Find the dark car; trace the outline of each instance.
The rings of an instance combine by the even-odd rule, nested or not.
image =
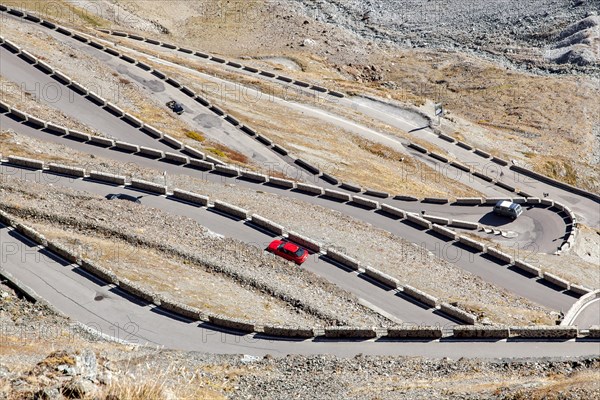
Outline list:
[[[139,197],[137,197],[125,194],[108,194],[105,199],[112,200],[124,200],[133,202],[139,204],[141,204]]]
[[[166,106],[174,112],[179,115],[183,114],[184,110],[182,104],[175,101],[170,101],[166,103]]]
[[[309,254],[307,250],[301,247],[290,242],[279,240],[273,240],[268,247],[268,251],[273,253],[290,261],[292,261],[299,265],[301,264],[308,258]]]

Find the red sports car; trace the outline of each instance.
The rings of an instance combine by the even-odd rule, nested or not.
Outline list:
[[[268,247],[268,251],[273,253],[288,260],[292,261],[299,265],[301,264],[308,258],[309,254],[307,250],[301,247],[290,242],[286,242],[281,240],[273,240]]]

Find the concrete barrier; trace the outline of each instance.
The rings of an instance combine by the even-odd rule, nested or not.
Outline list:
[[[149,303],[157,305],[161,305],[160,296],[142,287],[136,283],[124,278],[120,278],[118,283],[118,287],[124,291]]]
[[[457,235],[456,232],[455,232],[450,229],[445,228],[436,224],[433,224],[432,229],[435,232],[452,240],[455,240]]]
[[[495,182],[495,185],[504,189],[511,192],[515,192],[516,190],[514,187],[504,183],[500,181],[496,181],[498,182]]]
[[[320,169],[307,162],[301,159],[297,159],[293,162],[309,172],[315,175],[320,173]]]
[[[600,327],[599,325],[595,325],[591,327],[590,327],[588,331],[587,337],[590,338],[600,338]]]
[[[74,91],[84,96],[87,96],[88,92],[88,90],[79,83],[75,81],[71,80],[70,81],[69,87]],[[53,76],[58,77],[62,79],[70,79],[64,75],[65,74],[55,72]],[[60,77],[62,75],[64,78]]]
[[[431,229],[431,222],[430,222],[423,218],[417,216],[413,214],[407,213],[406,216],[407,220],[415,224],[428,229]]]
[[[279,326],[275,326],[265,325],[263,328],[263,332],[265,335],[278,337],[297,338],[309,338],[314,337],[314,330],[311,328],[291,327]]]
[[[189,319],[195,321],[200,321],[202,317],[201,311],[196,308],[168,299],[161,297],[160,302],[160,308],[175,314]]]
[[[46,130],[51,132],[52,134],[59,135],[67,135],[69,132],[67,128],[53,124],[54,123],[47,122],[46,125]]]
[[[528,197],[526,203],[526,204],[537,205],[541,203],[541,199],[537,197]]]
[[[332,176],[332,175],[325,173],[321,173],[319,176],[319,178],[333,185],[335,185],[339,184],[339,180]]]
[[[4,47],[10,51],[10,52],[15,53],[17,54],[21,52],[21,48],[15,44],[10,41],[6,39],[4,41]]]
[[[164,134],[161,131],[151,125],[145,124],[144,125],[141,129],[141,131],[150,136],[158,139],[162,139]]]
[[[46,122],[42,120],[37,118],[30,115],[28,115],[27,120],[27,124],[37,129],[42,129],[46,127]]]
[[[352,196],[346,193],[334,190],[328,189],[324,189],[324,196],[327,197],[334,199],[339,200],[346,202],[351,201],[352,197]]]
[[[52,242],[47,242],[47,249],[51,252],[59,256],[65,260],[71,263],[76,263],[81,262],[78,256],[67,248],[60,244]]]
[[[103,147],[113,147],[114,145],[114,140],[97,136],[91,136],[89,140],[90,143]]]
[[[109,47],[104,47],[103,49],[106,53],[111,55],[115,57],[121,57],[121,53]]]
[[[487,254],[492,257],[502,261],[508,264],[512,264],[514,260],[514,258],[508,254],[505,253],[497,249],[492,247],[488,247],[486,250],[486,254]]]
[[[379,202],[362,197],[358,196],[352,196],[352,203],[371,209],[379,209]]]
[[[89,41],[89,45],[95,48],[100,50],[104,50],[105,48],[105,46],[104,46],[98,42],[91,40]]]
[[[402,289],[405,295],[433,308],[436,308],[438,305],[438,299],[435,297],[424,292],[409,285],[405,285]]]
[[[236,319],[228,317],[221,315],[209,315],[209,322],[217,326],[238,331],[251,333],[255,331],[255,325],[253,322]]]
[[[512,198],[506,197],[499,197],[497,198],[485,198],[484,203],[486,205],[495,205],[497,202],[506,200],[507,201],[512,201]]]
[[[11,109],[11,108],[8,104],[1,101],[0,102],[0,112],[5,113],[10,111]]]
[[[240,175],[240,173],[238,169],[230,166],[222,165],[215,165],[215,171],[221,174],[232,177],[236,177]]]
[[[370,189],[366,189],[364,193],[366,195],[379,198],[387,198],[391,195],[389,193],[385,192],[378,191]]]
[[[224,59],[219,57],[211,56],[210,60],[214,62],[221,63],[226,63],[227,60]]]
[[[470,229],[474,230],[479,229],[480,225],[478,223],[460,220],[454,220],[454,219],[450,221],[450,226],[458,228],[466,229]]]
[[[178,189],[173,189],[173,197],[182,200],[201,206],[208,206],[209,202],[209,197],[186,191]]]
[[[214,201],[214,207],[215,209],[222,212],[240,219],[247,219],[249,215],[249,211],[222,201]]]
[[[136,127],[141,127],[144,125],[142,121],[132,115],[126,113],[126,114],[123,115],[122,119],[127,122]]]
[[[184,165],[189,163],[189,158],[183,155],[175,153],[169,152],[164,152],[164,156],[163,161],[167,161],[178,164],[184,164]]]
[[[470,247],[480,252],[486,252],[486,246],[482,243],[465,236],[459,236],[459,239],[458,237],[459,242],[468,247]]]
[[[508,161],[501,159],[497,157],[493,156],[491,160],[491,161],[503,166],[507,166],[509,164]]]
[[[15,229],[24,236],[31,240],[37,244],[46,247],[49,245],[45,237],[40,233],[35,230],[20,223],[16,223],[14,226]]]
[[[468,144],[461,141],[456,142],[457,146],[458,146],[467,150],[472,150],[473,148],[472,146],[468,145]]]
[[[85,177],[85,169],[58,164],[50,163],[48,165],[49,171],[60,174],[69,176],[78,177]]]
[[[385,337],[395,339],[393,338],[402,339],[440,339],[443,335],[443,331],[441,327],[427,326],[402,326],[400,327],[391,327],[387,328],[387,333]]]
[[[477,147],[474,151],[475,154],[484,158],[489,159],[491,156],[492,155],[480,149],[477,149]]]
[[[329,90],[328,94],[332,96],[342,98],[346,96],[342,93],[335,91],[333,91]]]
[[[302,81],[300,81],[296,80],[292,83],[298,86],[306,88],[310,87],[310,84],[306,82]]]
[[[296,243],[307,249],[311,250],[317,253],[321,251],[321,244],[316,241],[299,234],[293,231],[288,231],[288,240]]]
[[[355,327],[342,326],[338,327],[326,327],[324,336],[327,338],[342,338],[365,339],[371,339],[377,337],[376,331],[372,328],[362,327]]]
[[[177,48],[178,47],[172,44],[166,43],[161,43],[161,46],[169,49],[174,49],[176,50]]]
[[[274,143],[269,138],[261,134],[260,134],[256,136],[256,138],[257,140],[267,146],[270,146]]]
[[[315,85],[312,85],[311,88],[312,90],[324,93],[328,92],[328,90],[326,88]]]
[[[148,38],[145,38],[145,42],[156,45],[162,45],[162,41],[161,43],[160,41]]]
[[[277,80],[280,80],[287,83],[292,83],[293,81],[294,80],[288,77],[279,75],[279,76],[276,77]]]
[[[441,204],[445,204],[449,203],[449,199],[445,198],[435,198],[427,197],[422,200],[423,203]]]
[[[449,304],[445,303],[440,303],[440,311],[450,316],[468,324],[472,325],[476,323],[477,317],[467,312]]]
[[[79,41],[84,43],[88,43],[89,41],[88,39],[76,33],[73,33],[73,38]]]
[[[559,211],[564,211],[566,207],[566,206],[559,202],[554,201],[554,208]]]
[[[183,85],[178,81],[172,78],[168,77],[166,79],[166,83],[176,88],[181,88]]]
[[[258,69],[248,66],[244,66],[243,69],[250,72],[254,73],[258,73],[259,71]]]
[[[266,175],[253,172],[249,171],[240,171],[240,176],[245,179],[250,181],[259,182],[261,183],[268,182],[269,178]]]
[[[333,248],[328,248],[326,252],[326,256],[337,262],[353,270],[358,270],[360,266],[360,261],[353,258],[340,252]]]
[[[454,143],[456,140],[452,137],[449,136],[442,133],[441,132],[438,136],[439,138],[449,142],[452,143]]]
[[[121,176],[102,172],[94,171],[89,171],[89,178],[93,180],[109,183],[121,186],[126,184],[126,180],[125,176]]]
[[[107,102],[104,108],[108,110],[110,112],[120,117],[122,117],[125,113],[122,109],[113,104],[109,102]]]
[[[91,261],[86,259],[82,259],[79,265],[82,269],[94,276],[108,283],[109,284],[113,284],[118,285],[119,281],[117,276],[111,271],[103,267],[99,266],[95,264]]]
[[[543,198],[545,199],[540,199],[540,204],[544,206],[553,207],[554,205],[554,201],[549,199],[547,199]]]
[[[429,157],[433,158],[444,163],[448,163],[449,159],[445,157],[436,153],[429,153]]]
[[[381,207],[381,211],[382,211],[393,216],[398,217],[403,219],[406,218],[406,212],[402,210],[384,203],[382,203],[380,207]]]
[[[102,105],[100,106],[105,106],[107,102],[106,101],[106,100],[99,95],[95,93],[92,91],[88,91],[87,96],[87,97],[91,99],[97,104]]]
[[[241,126],[240,129],[241,130],[247,134],[251,136],[253,136],[257,135],[257,132],[251,128],[247,126]]]
[[[203,53],[199,52],[195,52],[194,55],[201,58],[209,59],[210,57],[210,55]]]
[[[449,224],[449,220],[446,218],[439,217],[437,216],[427,215],[423,215],[422,218],[427,220],[433,223],[440,225],[447,225]]]
[[[296,190],[305,193],[315,195],[322,195],[324,192],[323,188],[316,186],[308,184],[298,182],[296,185]]]
[[[178,150],[183,148],[184,146],[182,142],[170,136],[171,135],[164,134],[161,140],[171,147]]]
[[[451,161],[450,164],[452,166],[463,171],[471,173],[471,168],[468,166],[461,163],[455,161]]]
[[[277,144],[274,144],[272,148],[274,151],[282,155],[288,155],[289,153],[289,151],[285,148]]]
[[[11,108],[10,111],[11,114],[17,118],[22,121],[27,121],[28,117],[28,114],[17,109],[13,108]]]
[[[156,183],[146,181],[133,178],[131,180],[131,187],[145,191],[158,194],[165,195],[167,194],[167,187],[163,185],[156,184]]]
[[[285,229],[283,226],[256,214],[252,214],[251,219],[252,223],[278,235],[282,235],[285,233]]]
[[[288,189],[291,189],[295,188],[295,183],[294,181],[278,178],[273,177],[269,177],[269,185],[275,186]]]
[[[132,153],[136,153],[139,152],[139,146],[130,143],[118,141],[115,141],[114,146],[115,148],[128,152]]]
[[[276,75],[270,72],[264,71],[260,71],[260,73],[259,74],[270,78],[274,78]]]
[[[22,50],[19,56],[20,57],[26,61],[31,64],[35,64],[37,62],[37,58],[33,55],[25,50]]]
[[[378,270],[368,266],[365,266],[364,269],[367,276],[380,283],[394,289],[398,288],[400,285],[399,281],[395,278]]]
[[[152,76],[153,75],[157,77],[162,80],[164,80],[166,79],[166,75],[162,72],[156,69],[155,68],[152,72]]]
[[[200,170],[210,171],[214,169],[215,165],[212,163],[207,161],[195,159],[190,159],[190,163],[188,165],[196,169],[202,169]]]
[[[543,338],[570,339],[578,337],[578,329],[574,326],[525,326],[523,327],[510,327],[509,330],[511,336],[517,336],[523,338]]]
[[[427,154],[428,152],[429,151],[425,148],[421,146],[414,143],[409,143],[408,147],[412,148],[422,153]]]
[[[140,154],[153,158],[163,158],[164,156],[164,152],[155,149],[149,148],[143,146],[139,146],[139,154]]]
[[[570,288],[569,290],[572,292],[582,296],[592,292],[592,289],[585,287],[581,285],[571,283]]]
[[[362,187],[358,185],[352,183],[342,182],[342,184],[340,186],[341,189],[347,190],[353,192],[358,193],[362,192]]]
[[[494,181],[493,178],[490,177],[477,171],[473,171],[472,174],[477,177],[487,182],[492,182]]]
[[[42,161],[16,156],[8,156],[8,162],[11,164],[22,166],[33,169],[42,170],[44,167],[44,162]]]
[[[202,152],[194,148],[187,145],[184,145],[183,151],[191,157],[202,160],[204,160],[206,156],[205,153]]]
[[[136,66],[146,71],[151,71],[152,69],[152,67],[151,66],[140,61],[135,61],[134,59],[134,61],[136,64]]]
[[[453,337],[462,339],[464,338],[473,339],[505,339],[509,337],[509,327],[503,326],[483,326],[480,325],[476,326],[453,326]]]
[[[534,266],[521,260],[516,259],[514,262],[514,267],[527,273],[533,275],[537,277],[541,276],[541,272],[540,268]]]
[[[46,20],[42,20],[40,24],[50,29],[56,29],[56,25],[55,24],[51,22]]]
[[[570,288],[570,283],[564,279],[557,276],[551,273],[547,272],[543,272],[542,275],[542,279],[543,279],[552,284],[562,288],[562,289],[569,290]]]

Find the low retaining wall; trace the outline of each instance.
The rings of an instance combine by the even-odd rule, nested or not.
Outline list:
[[[360,261],[357,260],[336,250],[332,248],[328,248],[326,252],[327,257],[328,257],[341,264],[353,270],[358,270],[360,266]]]
[[[182,200],[202,206],[208,206],[209,202],[209,197],[186,191],[178,189],[173,189],[173,197]]]
[[[261,227],[278,235],[282,235],[285,233],[285,229],[283,226],[256,214],[251,215],[251,222]]]
[[[303,183],[297,183],[296,186],[296,190],[301,191],[301,192],[316,195],[322,195],[324,192],[323,188],[321,188],[321,187]]]
[[[423,217],[422,218],[427,220],[433,223],[441,225],[448,225],[449,223],[449,219],[431,215],[423,215]]]
[[[352,197],[351,195],[346,193],[334,190],[328,189],[324,189],[324,196],[338,200],[340,200],[346,202],[351,201]]]
[[[293,189],[295,186],[295,182],[290,180],[278,178],[270,177],[268,182],[270,186],[271,185],[287,189]]]
[[[413,214],[407,213],[406,216],[407,220],[413,223],[431,230],[432,223],[423,218],[417,216]]]
[[[477,317],[467,312],[449,304],[445,303],[440,303],[440,311],[461,321],[472,325],[476,323]]]
[[[376,331],[372,328],[360,327],[353,327],[341,326],[339,327],[326,327],[324,330],[324,336],[328,338],[344,338],[367,339],[371,339],[377,337]]]
[[[449,225],[453,227],[459,228],[476,230],[479,229],[480,225],[478,223],[460,220],[457,220],[453,219],[450,223]]]
[[[222,201],[214,201],[214,208],[217,210],[230,215],[236,217],[240,219],[247,219],[249,215],[249,211]]]
[[[366,275],[378,282],[394,289],[398,288],[400,285],[398,279],[395,278],[380,271],[368,266],[364,267],[365,275]]]
[[[385,212],[386,213],[403,219],[406,218],[406,212],[402,210],[387,204],[382,203],[381,206],[381,211]]]
[[[210,315],[208,318],[209,322],[217,326],[234,330],[239,331],[251,333],[255,331],[255,323],[248,321],[230,318],[225,316],[219,315]]]
[[[278,337],[297,338],[311,338],[315,336],[313,328],[299,327],[273,326],[265,325],[263,328],[263,333],[266,335]]]
[[[40,170],[44,168],[44,162],[42,161],[27,158],[15,156],[8,156],[8,162],[11,164],[22,166],[33,169]]]
[[[490,256],[500,260],[508,264],[512,264],[514,260],[514,258],[513,257],[501,251],[491,247],[486,248],[486,253]]]
[[[470,247],[480,252],[485,252],[486,250],[486,246],[482,243],[472,239],[465,236],[459,236],[458,241],[468,247]]]
[[[353,196],[352,198],[352,202],[358,205],[371,209],[378,209],[379,207],[379,202],[362,197],[358,196]]]
[[[562,289],[569,290],[570,288],[570,283],[564,279],[557,276],[551,273],[547,272],[543,272],[542,275],[542,279],[543,279],[552,284],[562,288]]]
[[[432,229],[435,232],[452,240],[455,240],[457,235],[453,230],[445,228],[436,224],[433,224]]]
[[[131,179],[131,187],[146,191],[163,195],[167,195],[167,187],[162,185],[157,184],[155,183],[142,180],[135,179]]]
[[[199,309],[171,300],[161,298],[160,303],[160,308],[173,313],[190,319],[194,321],[198,321],[202,320],[202,313]]]
[[[118,285],[119,281],[117,276],[111,271],[95,264],[91,261],[86,259],[82,259],[80,265],[80,267],[87,272],[96,277],[99,278],[108,283]]]
[[[404,294],[424,304],[434,308],[438,306],[438,300],[437,298],[426,293],[409,285],[405,285],[402,289]]]
[[[269,178],[266,175],[253,172],[249,171],[240,171],[240,176],[243,178],[251,181],[263,183],[268,182]]]
[[[569,339],[576,338],[578,335],[578,329],[574,326],[528,326],[524,327],[510,327],[510,336],[517,336],[523,338],[546,338]]]
[[[534,266],[521,260],[515,259],[514,264],[515,268],[519,269],[529,274],[536,276],[540,276],[541,272],[540,268]]]
[[[476,326],[453,326],[453,336],[456,338],[466,338],[473,339],[477,338],[486,339],[490,338],[495,339],[504,339],[508,338],[510,334],[508,327],[500,326],[483,326],[480,325]]]
[[[304,247],[317,253],[321,251],[321,244],[311,239],[292,231],[288,231],[288,240],[292,241]]]
[[[85,177],[85,169],[58,164],[51,163],[48,165],[49,171],[60,174],[76,177]]]
[[[137,284],[126,279],[120,278],[118,284],[119,288],[128,293],[134,296],[142,299],[152,304],[159,305],[161,304],[160,297],[156,294],[152,292],[148,291]]]
[[[89,171],[89,178],[93,180],[109,183],[121,186],[126,184],[126,177],[112,174],[95,171]]]
[[[438,339],[443,336],[443,332],[441,327],[426,326],[415,326],[413,327],[409,326],[407,327],[392,327],[388,328],[386,336],[387,338],[410,339]]]

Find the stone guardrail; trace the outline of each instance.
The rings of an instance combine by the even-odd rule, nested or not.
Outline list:
[[[580,295],[587,293],[589,289],[576,284],[572,284],[548,272],[542,272],[539,268],[532,266],[527,263],[500,252],[466,236],[459,236],[455,232],[412,214],[396,208],[382,204],[381,210],[392,216],[410,221],[426,228],[430,234],[440,234],[460,243],[477,251],[485,253],[505,263],[511,264],[515,267],[527,273],[539,276],[562,290],[569,290]],[[89,178],[96,180],[118,185],[125,185],[125,177],[108,174],[91,170]],[[321,252],[321,244],[292,232],[287,234],[289,239],[316,252]],[[215,209],[227,213],[237,218],[248,219],[249,211],[232,206],[228,208],[226,203],[218,202]],[[164,195],[168,193],[166,187],[150,183],[140,182],[132,182],[135,187]],[[40,167],[39,161],[12,157],[12,163],[30,168],[32,165]],[[388,286],[394,286],[388,276],[382,272],[380,282]],[[80,169],[69,170],[68,168],[64,171],[81,178],[82,173]],[[268,229],[270,222],[274,226],[279,225],[266,220],[266,225],[261,227]],[[343,264],[353,269],[353,263]],[[209,202],[207,197],[199,203]],[[498,200],[493,198],[492,203]],[[273,230],[278,234],[279,230]]]
[[[442,337],[441,327],[413,326],[391,327],[387,328],[353,327],[326,327],[321,335],[317,333],[323,330],[319,328],[299,327],[261,326],[252,321],[246,321],[211,313],[207,313],[195,308],[163,297],[128,280],[119,278],[113,273],[85,259],[81,259],[78,254],[62,246],[47,240],[43,235],[11,218],[9,214],[0,209],[0,223],[13,228],[32,241],[78,266],[87,272],[117,287],[131,295],[170,312],[195,321],[203,321],[219,327],[246,333],[262,333],[268,336],[290,338],[312,338],[318,336],[335,339],[374,339],[378,337],[393,339],[438,339]],[[516,336],[523,338],[543,339],[550,338],[568,339],[577,337],[579,333],[577,327],[567,326],[554,326],[512,327],[508,329],[495,326],[454,326],[453,336],[458,339],[487,338],[505,338],[509,336]],[[28,293],[33,301],[43,301],[20,282],[16,282],[17,290]],[[589,330],[589,337],[598,338],[598,329]],[[0,271],[5,278],[8,274]]]
[[[216,210],[242,220],[247,220],[260,227],[282,236],[286,236],[288,240],[292,241],[315,252],[326,256],[354,270],[359,270],[360,262],[332,248],[322,251],[322,244],[314,240],[294,232],[288,231],[281,225],[255,214],[251,216],[249,211],[227,203],[216,200],[212,206]],[[169,198],[173,198],[177,200],[183,200],[198,206],[211,207],[208,197],[174,188],[173,193],[168,193],[168,187],[133,178],[128,185],[125,177],[116,175],[92,171],[87,176],[84,169],[74,167],[62,166],[61,173],[74,178],[85,178],[123,186],[145,191],[155,195],[165,195]],[[373,268],[366,266],[362,273],[379,283],[395,289],[402,290],[397,279]],[[407,289],[404,294],[420,302],[433,297],[415,289]],[[36,165],[40,171],[48,171],[44,166],[44,162],[20,157],[17,159],[20,164],[28,168],[29,165]],[[66,253],[59,253],[66,258],[70,256]],[[472,321],[471,316],[465,321]],[[14,160],[14,156],[8,158]],[[62,252],[58,248],[56,252]]]

